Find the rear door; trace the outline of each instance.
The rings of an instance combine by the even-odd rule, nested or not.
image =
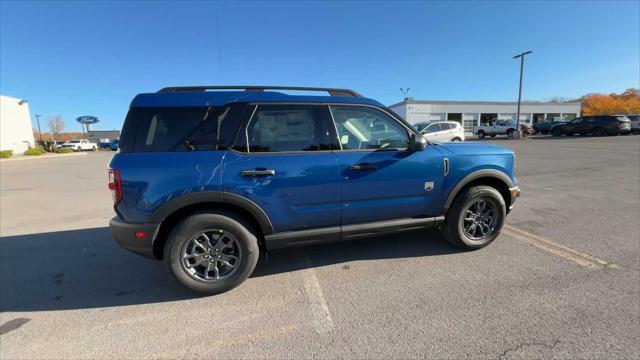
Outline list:
[[[423,151],[412,152],[408,150],[410,133],[406,127],[387,113],[375,107],[349,105],[332,105],[330,107],[340,141],[341,149],[335,151],[338,161],[340,175],[342,179],[342,224],[346,225],[383,220],[440,215],[439,201],[443,172],[443,159],[436,146],[429,146]]]
[[[236,194],[251,200],[263,209],[271,221],[275,232],[281,232],[333,226],[338,226],[340,222],[340,175],[336,157],[331,150],[338,147],[335,131],[326,106],[314,105],[268,104],[257,104],[242,128],[233,149],[225,156],[223,168],[223,192]]]

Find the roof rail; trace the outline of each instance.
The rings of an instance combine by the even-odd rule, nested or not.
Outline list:
[[[327,91],[331,96],[340,97],[351,97],[362,98],[363,96],[352,90],[346,89],[327,88],[305,87],[272,86],[188,86],[184,87],[166,87],[159,90],[158,93],[192,92],[196,91],[219,90],[238,90],[253,91],[276,90],[312,91]]]

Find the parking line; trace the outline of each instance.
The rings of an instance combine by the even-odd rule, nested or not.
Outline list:
[[[332,331],[334,324],[320,284],[315,271],[306,253],[302,257],[305,269],[301,271],[303,283],[310,309],[313,321],[313,326],[316,332],[320,334]]]
[[[538,248],[557,256],[564,258],[584,267],[592,269],[601,269],[607,267],[617,268],[618,266],[613,263],[579,251],[558,243],[545,238],[505,224],[502,231],[505,234],[517,239],[528,243]]]

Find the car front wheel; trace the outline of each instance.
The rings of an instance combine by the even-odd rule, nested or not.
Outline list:
[[[506,215],[506,204],[500,193],[492,187],[482,185],[468,188],[456,197],[450,209],[446,215],[443,232],[448,241],[455,246],[467,250],[479,249],[488,245],[496,239],[502,228]]]
[[[485,136],[485,132],[481,130],[477,132],[477,134],[479,138],[484,138]]]
[[[175,227],[169,236],[164,255],[165,263],[168,269],[181,284],[192,290],[206,294],[216,294],[228,291],[239,285],[249,277],[257,264],[259,253],[257,238],[250,225],[246,224],[242,219],[226,213],[210,213],[197,213],[186,218]]]

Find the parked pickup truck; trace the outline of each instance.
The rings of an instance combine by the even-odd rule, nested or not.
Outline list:
[[[479,126],[474,127],[473,132],[475,134],[480,138],[483,138],[488,135],[494,137],[497,135],[506,135],[510,136],[516,128],[515,122],[507,120],[496,120],[492,125],[488,125],[484,124]]]
[[[70,140],[64,143],[59,147],[64,148],[71,148],[75,151],[82,151],[86,150],[95,151],[97,150],[97,145],[93,143],[92,144],[89,140],[81,139],[78,139],[74,140]]]

